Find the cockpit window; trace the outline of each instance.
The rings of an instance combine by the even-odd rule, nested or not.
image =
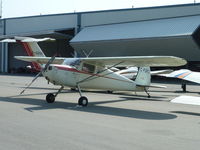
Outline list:
[[[91,73],[94,73],[95,71],[95,66],[90,64],[83,63],[82,70],[83,71]]]

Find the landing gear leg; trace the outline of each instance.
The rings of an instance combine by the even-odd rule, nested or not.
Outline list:
[[[144,90],[148,96],[148,98],[152,98],[151,97],[149,93],[145,87]]]
[[[46,99],[47,103],[53,103],[55,101],[55,97],[64,89],[64,86],[61,86],[61,87],[55,95],[52,93],[47,94]]]
[[[77,86],[78,90],[80,95],[80,97],[78,101],[78,105],[83,106],[87,106],[88,105],[88,101],[87,97],[83,96],[82,95],[81,89],[80,88],[78,84]]]
[[[183,92],[186,92],[186,83],[182,83],[181,87],[182,87]]]

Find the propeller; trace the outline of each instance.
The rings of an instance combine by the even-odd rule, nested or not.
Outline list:
[[[26,89],[28,89],[32,84],[42,73],[46,71],[50,64],[54,61],[55,57],[54,55],[53,58],[52,56],[50,60],[49,58],[49,60],[42,70],[38,73],[28,85],[28,86],[24,88],[24,90],[20,92],[20,95],[24,93]]]

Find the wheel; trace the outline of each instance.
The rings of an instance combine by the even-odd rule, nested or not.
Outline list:
[[[83,106],[87,106],[88,104],[88,99],[85,97],[83,96],[79,98],[78,103],[79,105]]]
[[[77,91],[77,89],[75,88],[71,88],[71,91]]]
[[[186,92],[186,83],[182,83],[182,86],[181,86],[183,90],[183,92]]]
[[[107,90],[108,95],[109,94],[112,94],[113,92],[114,91]]]
[[[48,95],[47,93],[46,99],[47,103],[53,103],[55,101],[55,97],[54,94],[50,93]]]

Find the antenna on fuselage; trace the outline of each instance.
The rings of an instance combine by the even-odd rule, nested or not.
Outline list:
[[[92,54],[93,50],[89,50],[91,51],[87,54],[84,50],[82,50],[86,58],[87,56],[87,58]]]

